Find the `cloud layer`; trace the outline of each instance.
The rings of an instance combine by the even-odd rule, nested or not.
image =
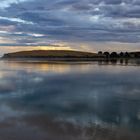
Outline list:
[[[140,0],[78,0],[38,0],[40,1],[32,0],[2,0],[0,8],[0,40],[1,46],[23,46],[36,45],[34,46],[52,44],[58,42],[112,42],[135,43],[140,43]],[[1,42],[5,39],[5,43]],[[10,39],[9,43],[6,42]]]

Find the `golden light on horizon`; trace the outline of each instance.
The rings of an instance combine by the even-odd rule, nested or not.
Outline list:
[[[72,50],[72,48],[67,46],[61,46],[63,47],[59,46],[61,47],[49,46],[39,46],[35,49],[46,50]]]
[[[75,50],[73,49],[69,46],[65,46],[61,45],[63,46],[59,45],[61,46],[58,45],[58,47],[54,45],[55,46],[10,46],[0,47],[0,52],[2,56],[4,53],[10,53],[19,51],[23,51],[36,50]]]

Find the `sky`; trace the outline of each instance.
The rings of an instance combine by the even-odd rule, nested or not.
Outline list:
[[[102,50],[103,51],[140,51],[140,0],[1,0],[0,7],[0,54],[7,52],[22,50],[37,49],[71,49],[89,51],[93,51],[93,52]]]

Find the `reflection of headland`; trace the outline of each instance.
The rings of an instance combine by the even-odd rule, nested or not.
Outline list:
[[[43,61],[45,62],[39,61],[32,61],[34,62],[30,61],[4,61],[4,65],[5,64],[12,69],[17,70],[25,70],[29,72],[46,72],[50,73],[48,72],[59,73],[68,73],[73,71],[78,72],[80,69],[80,72],[84,72],[89,71],[91,67],[90,68],[91,64],[90,66],[91,63],[87,62],[63,62],[59,61],[61,62],[55,61],[57,62],[53,61],[52,62],[48,61]]]
[[[40,72],[61,73],[78,72],[89,72],[94,70],[95,72],[98,68],[96,67],[103,65],[114,65],[125,66],[130,65],[139,66],[140,64],[140,59],[135,60],[133,59],[101,59],[103,60],[89,61],[72,61],[68,62],[60,61],[42,61],[22,60],[5,60],[0,63],[4,65],[9,69],[10,66],[10,69],[17,70],[25,70],[29,72]],[[93,66],[94,64],[94,68]]]

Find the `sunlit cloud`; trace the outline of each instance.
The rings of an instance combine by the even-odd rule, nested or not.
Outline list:
[[[23,2],[27,0],[1,0],[0,8],[4,9],[5,8],[9,7],[11,4],[16,3]]]
[[[26,21],[18,18],[14,18],[4,17],[0,16],[0,20],[3,19],[4,20],[8,20],[14,22],[22,23],[27,24],[34,24],[32,22]]]

